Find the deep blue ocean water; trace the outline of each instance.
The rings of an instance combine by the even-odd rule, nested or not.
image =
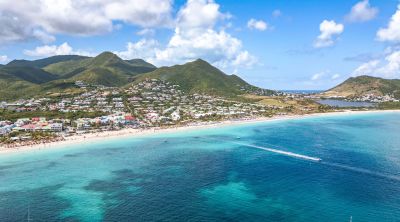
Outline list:
[[[0,221],[27,221],[28,213],[31,221],[308,221],[351,221],[388,221],[400,221],[400,113],[342,115],[323,117],[315,117],[190,131],[183,133],[161,134],[139,138],[112,139],[99,142],[83,143],[77,146],[5,155],[0,155]],[[317,162],[254,148],[253,146],[272,148],[323,159]]]

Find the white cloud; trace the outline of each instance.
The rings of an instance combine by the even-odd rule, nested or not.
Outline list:
[[[373,73],[379,64],[380,62],[380,60],[372,60],[368,62],[362,64],[353,71],[352,76],[369,75],[373,74]]]
[[[400,78],[400,50],[396,50],[398,51],[393,51],[385,55],[385,57],[381,59],[373,60],[370,61],[362,64],[353,71],[352,75],[355,76],[364,75],[368,75],[386,78]]]
[[[0,64],[3,64],[9,62],[7,61],[11,61],[10,60],[7,55],[0,55]]]
[[[137,32],[136,34],[142,36],[150,36],[155,34],[155,30],[150,28],[146,28],[144,29],[143,29]]]
[[[51,35],[41,30],[33,30],[33,31],[32,35],[37,39],[38,39],[44,43],[49,43],[54,41],[57,39],[52,35]]]
[[[308,89],[308,87],[310,87],[315,89],[325,85],[329,85],[336,84],[342,80],[341,75],[337,73],[333,73],[331,70],[327,69],[322,71],[321,71],[314,74],[308,79],[303,80],[302,83],[306,85]]]
[[[281,16],[282,16],[282,12],[279,10],[277,9],[272,12],[272,16],[275,18],[277,18]]]
[[[326,75],[326,71],[322,71],[324,72],[321,72],[314,74],[311,78],[312,81],[320,80],[322,77]]]
[[[188,0],[184,7],[179,10],[177,17],[177,28],[182,30],[191,31],[196,31],[196,29],[208,29],[214,27],[217,22],[222,19],[229,17],[229,14],[224,14],[219,11],[219,5],[212,0]]]
[[[142,58],[146,59],[147,61],[152,63],[156,63],[154,56],[155,56],[158,50],[159,44],[156,40],[151,40],[143,39],[135,43],[129,42],[128,42],[127,46],[126,51],[118,52],[114,52],[117,54],[121,57],[125,59]]]
[[[339,74],[335,74],[331,76],[331,80],[335,80],[340,78],[342,76]]]
[[[400,51],[395,51],[387,56],[386,58],[385,56],[385,64],[377,70],[377,73],[383,75],[383,77],[392,78],[400,78]]]
[[[393,16],[392,14],[391,20],[390,20],[388,25],[387,28],[382,28],[378,30],[377,35],[377,39],[381,41],[390,41],[399,42],[400,40],[400,3],[397,8],[397,10]]]
[[[37,47],[33,50],[24,50],[24,54],[29,56],[36,57],[46,57],[58,55],[76,55],[93,56],[93,54],[91,53],[79,50],[75,51],[68,43],[64,42],[64,43],[58,46],[56,45],[46,45]]]
[[[255,29],[260,31],[264,31],[268,28],[268,24],[262,20],[250,19],[247,24],[247,27],[250,29]]]
[[[0,26],[2,27],[0,31],[0,43],[4,43],[14,41],[20,41],[35,38],[48,42],[53,39],[55,34],[88,35],[93,35],[109,32],[114,29],[113,21],[119,21],[147,28],[150,27],[171,26],[172,21],[171,17],[173,0],[109,0],[107,1],[95,0],[22,0],[6,1],[2,0],[0,3]]]
[[[342,24],[338,24],[334,21],[333,20],[329,21],[328,20],[324,20],[320,25],[319,30],[320,28],[320,35],[319,35],[314,43],[314,47],[319,48],[327,47],[332,46],[335,42],[336,41],[335,36],[340,35],[344,30],[344,25]]]
[[[215,30],[216,24],[220,21],[229,18],[229,14],[224,14],[219,11],[219,5],[211,0],[190,0],[179,10],[176,22],[175,31],[166,46],[161,46],[161,44],[155,40],[151,39],[143,39],[134,43],[128,43],[126,51],[117,52],[120,56],[127,59],[140,57],[159,66],[185,63],[200,58],[204,59],[220,68],[230,71],[244,67],[250,67],[257,62],[256,58],[247,51],[243,49],[242,42],[238,39],[232,36],[224,30]]]
[[[346,20],[352,22],[363,22],[368,21],[374,19],[377,15],[379,11],[378,8],[374,7],[371,7],[369,3],[369,0],[362,0],[354,5],[351,10],[349,14],[346,16]]]
[[[170,25],[172,21],[171,17],[172,7],[173,0],[145,0],[147,1],[139,0],[111,0],[107,1],[99,1],[104,2],[103,5],[105,12],[106,18],[113,20],[119,20],[124,21],[128,23],[138,25],[144,27],[150,27]]]

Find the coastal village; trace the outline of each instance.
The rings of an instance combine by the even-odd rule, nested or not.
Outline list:
[[[202,94],[189,94],[182,91],[180,86],[156,79],[147,79],[143,82],[132,84],[126,88],[108,87],[97,85],[89,85],[82,81],[76,81],[75,85],[80,89],[82,93],[39,98],[23,99],[12,102],[0,102],[0,109],[4,113],[17,115],[3,115],[0,119],[0,142],[3,146],[10,147],[63,140],[71,136],[100,132],[115,131],[128,128],[135,129],[166,128],[211,123],[227,120],[240,120],[281,115],[293,114],[296,108],[301,114],[320,112],[334,109],[324,106],[316,106],[311,100],[320,98],[315,95],[307,95],[283,93],[278,93],[269,97],[279,99],[268,99],[279,101],[272,103],[259,103],[252,101],[242,101]],[[368,95],[362,98],[358,98],[354,101],[368,101],[373,102],[396,101],[391,95],[381,96]],[[28,116],[30,117],[18,118],[21,116]],[[304,103],[304,106],[298,105]]]
[[[266,105],[249,102],[241,102],[220,97],[200,94],[188,94],[180,90],[180,86],[171,84],[157,79],[149,79],[143,82],[124,88],[118,88],[88,85],[81,81],[74,82],[84,92],[77,95],[65,95],[54,98],[43,98],[20,100],[11,103],[1,102],[0,109],[9,113],[26,114],[42,113],[57,114],[52,116],[33,116],[29,118],[0,119],[0,133],[1,143],[10,146],[33,143],[35,136],[42,142],[63,139],[72,135],[98,132],[119,130],[124,128],[145,129],[156,127],[174,127],[210,121],[218,121],[232,119],[241,119],[271,116],[275,114],[284,115],[287,108],[273,105]],[[79,117],[81,113],[85,117]],[[92,117],[87,117],[88,113]]]

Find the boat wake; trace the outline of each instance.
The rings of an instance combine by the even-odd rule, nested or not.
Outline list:
[[[233,142],[232,143],[239,145],[248,147],[253,148],[260,149],[266,151],[291,157],[295,158],[302,159],[310,161],[317,162],[321,161],[321,158],[308,156],[287,151],[279,150],[277,149],[260,146],[248,144]]]
[[[338,168],[349,171],[362,174],[368,175],[380,178],[388,179],[390,180],[399,181],[400,183],[400,176],[389,174],[377,172],[375,171],[362,168],[349,166],[347,165],[337,163],[333,163],[321,161],[320,163],[323,165],[331,167]]]
[[[400,181],[400,176],[389,174],[377,172],[375,171],[362,168],[345,165],[344,164],[328,162],[324,161],[320,158],[296,153],[267,147],[244,143],[226,140],[220,140],[218,141],[226,142],[246,147],[258,149],[270,152],[281,155],[304,160],[321,164],[330,167],[332,167],[361,174],[363,174],[381,178],[397,181]],[[214,139],[217,140],[219,139]]]

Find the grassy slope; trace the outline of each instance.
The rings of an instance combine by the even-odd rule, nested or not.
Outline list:
[[[0,73],[5,73],[11,76],[13,76],[20,80],[24,80],[28,82],[40,84],[40,83],[44,83],[50,81],[55,80],[59,77],[55,75],[47,72],[39,68],[26,66],[5,66],[1,68],[0,69]]]
[[[0,100],[10,100],[18,98],[28,98],[35,95],[53,95],[69,93],[75,93],[80,90],[73,84],[77,80],[82,80],[89,83],[98,84],[109,86],[122,86],[131,81],[134,76],[141,73],[153,71],[156,67],[144,61],[139,59],[124,61],[114,54],[106,52],[93,58],[78,56],[55,56],[43,59],[31,61],[25,60],[14,60],[7,65],[0,67]]]
[[[350,78],[344,82],[337,86],[323,93],[323,95],[334,96],[338,96],[353,97],[368,94],[382,95],[387,94],[394,94],[396,98],[400,98],[400,80],[396,79],[391,80],[368,76],[361,76],[355,77]]]
[[[183,65],[177,65],[170,67],[163,67],[151,72],[140,75],[136,80],[137,83],[146,79],[159,79],[180,85],[183,91],[193,93],[204,93],[225,96],[234,96],[244,93],[239,89],[242,87],[251,87],[250,85],[238,77],[233,75],[226,75],[221,71],[202,60],[196,60],[196,61],[187,63]]]
[[[135,66],[141,67],[154,68],[152,69],[158,68],[152,64],[145,61],[141,59],[132,59],[130,60],[125,60],[125,62],[127,62],[132,65]]]
[[[60,55],[58,56],[54,56],[46,58],[31,61],[27,60],[14,60],[9,63],[8,66],[30,66],[39,68],[43,68],[48,65],[60,62],[67,61],[75,61],[84,59],[89,57],[80,56],[76,55]]]
[[[124,61],[114,54],[109,52],[105,52],[95,57],[84,59],[77,61],[68,61],[52,64],[43,68],[47,71],[58,75],[65,79],[70,79],[74,81],[79,80],[94,84],[99,84],[109,86],[121,86],[130,81],[132,77],[138,74],[152,71],[156,68],[150,64],[145,62],[142,60],[138,60]]]

